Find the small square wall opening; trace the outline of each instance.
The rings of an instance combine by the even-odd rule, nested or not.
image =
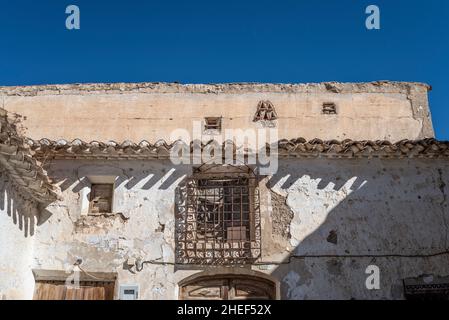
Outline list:
[[[322,106],[322,113],[328,115],[337,114],[337,107],[335,103],[331,102],[324,102]]]
[[[89,201],[89,214],[111,213],[112,211],[113,187],[115,186],[112,184],[92,184],[91,187]]]
[[[221,129],[222,117],[205,117],[204,124],[204,130],[206,131],[208,130],[221,131]]]

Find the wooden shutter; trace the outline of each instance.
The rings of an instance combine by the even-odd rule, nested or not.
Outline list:
[[[80,287],[70,286],[66,286],[65,282],[61,281],[41,281],[36,283],[34,296],[34,300],[113,300],[114,288],[114,282],[80,282]]]
[[[65,285],[63,284],[46,283],[42,282],[38,282],[35,286],[34,300],[63,300],[65,295]]]
[[[78,288],[72,287],[67,287],[66,295],[65,296],[65,300],[106,300],[105,297],[106,296],[104,287],[82,287]]]

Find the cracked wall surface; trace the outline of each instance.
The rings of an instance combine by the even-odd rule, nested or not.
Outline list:
[[[448,174],[448,161],[402,160],[381,161],[376,159],[368,160],[334,161],[313,159],[306,161],[285,161],[272,184],[273,190],[287,197],[287,202],[294,212],[291,228],[291,239],[292,253],[284,260],[284,264],[274,268],[273,275],[281,278],[281,295],[289,299],[403,299],[404,295],[401,279],[428,274],[447,276],[449,272],[449,259],[447,241],[448,234],[447,221],[449,214],[446,201]],[[367,276],[364,271],[370,265],[376,265],[380,268],[381,282],[380,290],[367,290],[364,283]]]
[[[449,276],[449,258],[447,245],[449,212],[447,205],[449,163],[445,160],[404,159],[398,160],[361,159],[357,160],[287,159],[280,160],[278,174],[261,178],[259,184],[261,194],[262,256],[250,269],[264,273],[279,284],[282,299],[403,299],[402,279],[427,274]],[[53,203],[40,212],[32,235],[25,237],[20,227],[7,212],[6,198],[0,214],[1,240],[16,249],[12,251],[3,247],[2,256],[8,256],[8,265],[1,264],[2,270],[10,276],[0,278],[0,294],[8,298],[32,298],[34,285],[32,270],[70,270],[76,260],[81,257],[83,269],[93,272],[117,273],[117,285],[139,284],[139,298],[144,299],[177,299],[178,282],[201,271],[241,273],[245,268],[174,266],[175,243],[174,236],[175,189],[185,176],[192,174],[192,166],[174,166],[168,161],[136,161],[54,160],[47,164],[49,173],[62,189],[64,199]],[[111,214],[88,216],[82,212],[87,177],[96,178],[102,175],[115,177],[114,204]],[[365,288],[366,266],[376,264],[381,270],[381,289],[370,291]],[[128,266],[129,259],[135,259],[138,266]]]

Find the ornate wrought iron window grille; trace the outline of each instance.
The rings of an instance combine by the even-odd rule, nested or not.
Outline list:
[[[260,255],[261,248],[260,235],[260,216],[259,195],[255,176],[229,175],[216,176],[210,177],[194,177],[187,179],[184,185],[178,189],[179,193],[176,220],[176,259],[179,264],[246,264],[254,262]]]

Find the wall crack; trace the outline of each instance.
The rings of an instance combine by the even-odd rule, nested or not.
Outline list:
[[[443,199],[440,203],[442,214],[442,218],[445,228],[446,232],[445,233],[445,248],[448,249],[448,239],[449,229],[448,222],[446,218],[446,211],[445,209],[447,205],[447,196],[445,192],[446,183],[444,182],[443,177],[443,171],[440,167],[437,171],[438,171],[438,183],[437,188],[441,191],[443,198]]]

